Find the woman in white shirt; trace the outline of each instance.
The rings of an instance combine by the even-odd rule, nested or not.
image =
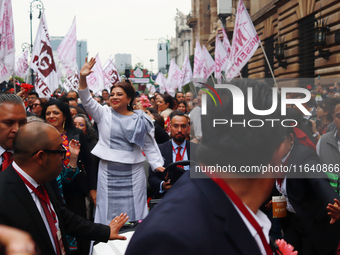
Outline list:
[[[131,221],[142,219],[146,217],[148,212],[146,190],[146,179],[143,164],[145,157],[143,156],[142,149],[145,154],[153,171],[164,171],[162,157],[154,138],[154,127],[152,121],[145,113],[140,110],[132,110],[132,103],[134,99],[135,91],[131,83],[127,81],[120,82],[112,86],[109,100],[110,106],[102,106],[92,97],[87,86],[86,79],[95,63],[95,59],[91,58],[89,62],[86,61],[80,72],[79,89],[79,94],[83,105],[89,115],[94,119],[98,126],[99,136],[99,141],[92,151],[93,154],[101,159],[99,164],[97,188],[97,202],[95,218],[95,222],[104,224],[108,224],[113,218],[122,212],[126,212]]]

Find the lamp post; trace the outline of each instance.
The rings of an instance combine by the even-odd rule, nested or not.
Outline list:
[[[82,42],[80,42],[78,46],[79,48],[79,70],[80,70],[82,66],[81,63],[81,54]]]
[[[159,50],[162,51],[162,44],[165,43],[166,43],[166,69],[168,74],[169,68],[168,54],[169,48],[169,40],[162,37],[163,38],[159,38],[158,42],[160,45]]]
[[[284,42],[284,38],[280,37],[278,37],[276,42],[275,45],[275,56],[279,63],[279,67],[284,67],[282,68],[287,69],[287,61],[282,61],[284,58],[284,49],[287,47]]]
[[[160,43],[159,50],[160,51],[162,51],[162,45],[160,44],[165,43],[166,43],[166,59],[167,57],[166,62],[167,60],[166,65],[166,69],[168,74],[169,68],[169,63],[168,65],[169,61],[168,56],[169,46],[168,46],[170,42],[169,40],[162,37],[158,39],[144,39],[147,40],[158,40],[159,45]]]
[[[26,42],[22,44],[21,46],[23,53],[26,49],[30,49],[30,47],[31,47],[29,43]]]
[[[150,59],[151,65],[151,72],[152,74],[153,70],[152,64],[154,60],[155,59]]]
[[[315,21],[315,25],[314,38],[315,48],[319,51],[319,55],[316,57],[322,57],[328,61],[331,54],[329,51],[330,50],[323,50],[323,49],[326,45],[326,38],[327,34],[330,30],[327,24],[328,19],[321,19]]]
[[[39,0],[33,0],[30,4],[30,40],[31,38],[30,53],[32,57],[33,46],[32,29],[32,18],[33,8],[35,8],[39,10],[39,14],[38,18],[40,19],[41,15],[41,10],[45,9],[43,3]],[[33,84],[33,71],[31,68],[31,84]]]

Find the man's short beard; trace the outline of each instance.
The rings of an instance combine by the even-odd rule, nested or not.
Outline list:
[[[185,136],[182,137],[184,138],[176,138],[175,135],[172,139],[176,142],[181,143],[183,143],[185,140]]]

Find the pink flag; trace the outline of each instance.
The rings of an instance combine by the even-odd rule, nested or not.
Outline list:
[[[64,38],[63,39],[57,50],[58,56],[58,58],[62,64],[65,68],[67,73],[67,77],[74,75],[75,72],[78,71],[78,67],[76,61],[77,42],[76,37],[76,19],[74,18],[73,22],[68,32]]]
[[[179,91],[182,91],[182,86],[183,86],[191,82],[193,77],[192,70],[190,63],[188,54],[186,54],[183,64],[182,69],[182,75],[183,73],[182,81],[179,87],[178,88]]]
[[[170,96],[175,96],[175,90],[181,85],[182,81],[182,72],[175,62],[174,59],[171,59],[171,61],[168,76],[165,88],[168,94],[172,95]]]
[[[194,66],[193,77],[196,78],[203,78],[202,73],[203,66],[204,62],[204,56],[202,50],[202,49],[198,40],[197,38],[196,43],[196,45],[194,59]]]
[[[235,24],[232,47],[231,56],[230,61],[232,62],[226,67],[227,79],[228,81],[232,80],[241,70],[243,67],[253,55],[257,49],[260,43],[260,40],[258,36],[254,26],[251,20],[242,0],[239,0],[239,2]]]
[[[104,73],[105,77],[105,87],[106,89],[110,89],[114,84],[120,81],[121,81],[119,73],[117,69],[114,64],[112,56],[110,56],[103,68]]]
[[[223,40],[223,46],[227,54],[228,59],[230,58],[231,50],[231,46],[229,40],[225,31],[223,27],[222,26]]]
[[[0,83],[9,78],[14,72],[15,58],[14,26],[13,22],[12,7],[11,0],[2,0],[0,3]]]
[[[68,32],[62,41],[57,50],[59,60],[62,65],[66,71],[66,75],[65,73],[66,79],[64,85],[65,89],[70,90],[78,90],[79,82],[79,72],[76,60],[77,43],[76,36],[76,18],[74,18],[73,22]]]
[[[49,98],[52,94],[58,87],[58,77],[55,63],[49,37],[48,29],[46,21],[45,13],[43,11],[42,15],[37,33],[33,49],[30,66],[36,73],[35,88],[40,97]]]
[[[64,84],[63,82],[63,87],[68,91],[77,91],[79,87],[79,73],[77,69],[73,74],[67,77],[66,78]]]
[[[105,77],[102,67],[99,57],[99,56],[97,53],[95,60],[96,58],[96,62],[92,69],[93,73],[86,77],[89,89],[93,91],[93,93],[101,92],[105,87],[104,77]]]
[[[25,51],[20,54],[20,55],[15,58],[15,74],[20,77],[23,78],[24,78],[27,76],[28,72],[28,49],[25,50]]]
[[[226,51],[222,44],[218,35],[216,35],[215,44],[215,77],[218,81],[218,83],[221,83],[221,71],[225,69],[227,65],[228,61],[228,56]]]
[[[155,81],[155,83],[159,85],[159,90],[162,95],[165,91],[165,85],[167,81],[168,80],[164,77],[163,73],[159,72],[159,73]]]
[[[154,94],[156,91],[155,87],[156,86],[152,85],[149,90],[150,93]]]
[[[156,92],[155,86],[150,83],[146,84],[146,86],[149,91],[149,93],[153,94],[154,93]]]
[[[214,72],[215,68],[215,63],[212,57],[208,51],[205,46],[203,46],[204,64],[203,63],[202,74],[201,78],[202,77],[206,79],[210,77],[210,75]]]

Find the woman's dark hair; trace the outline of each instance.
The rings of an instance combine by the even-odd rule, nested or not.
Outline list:
[[[157,113],[153,113],[151,114],[155,117],[154,118],[160,126],[164,129],[164,123],[165,125],[164,118],[159,114]]]
[[[188,106],[187,108],[187,102],[185,101],[181,101],[179,102],[178,103],[178,107],[180,104],[184,104],[184,105],[187,110]]]
[[[37,98],[36,101],[37,99],[40,103],[40,105],[43,109],[44,107],[47,103],[49,101],[45,98]]]
[[[96,131],[91,124],[91,123],[88,117],[84,114],[78,114],[74,116],[72,120],[73,120],[78,117],[80,117],[84,119],[85,121],[86,129],[86,133],[85,135],[87,139],[98,139],[98,136]]]
[[[324,100],[319,102],[317,105],[318,106],[324,110],[324,111],[328,111],[328,114],[326,116],[329,121],[332,121],[332,115],[334,111],[335,101],[333,98],[328,98]]]
[[[48,107],[54,105],[62,112],[65,118],[65,130],[73,129],[74,128],[73,123],[71,116],[69,105],[59,100],[51,99],[52,100],[48,101],[42,110],[41,114],[41,118],[45,120],[46,122],[46,112]]]
[[[131,99],[127,107],[127,108],[129,111],[133,111],[133,103],[135,96],[135,90],[131,82],[127,82],[125,79],[125,81],[119,82],[115,84],[111,87],[110,94],[114,88],[119,87],[123,89],[127,96],[128,97]]]
[[[57,100],[61,101],[67,104],[69,103],[69,100],[66,95],[62,95],[64,96],[60,96]]]
[[[76,109],[78,115],[79,114],[85,114],[84,110],[77,106],[78,107],[71,105],[69,105],[69,108],[73,108]]]
[[[151,114],[156,113],[158,113],[156,109],[151,107],[147,107],[146,110],[148,110]]]
[[[159,94],[155,97],[160,96],[163,98],[163,99],[165,103],[165,104],[169,103],[168,108],[172,109],[174,105],[174,102],[172,97],[168,94]]]

